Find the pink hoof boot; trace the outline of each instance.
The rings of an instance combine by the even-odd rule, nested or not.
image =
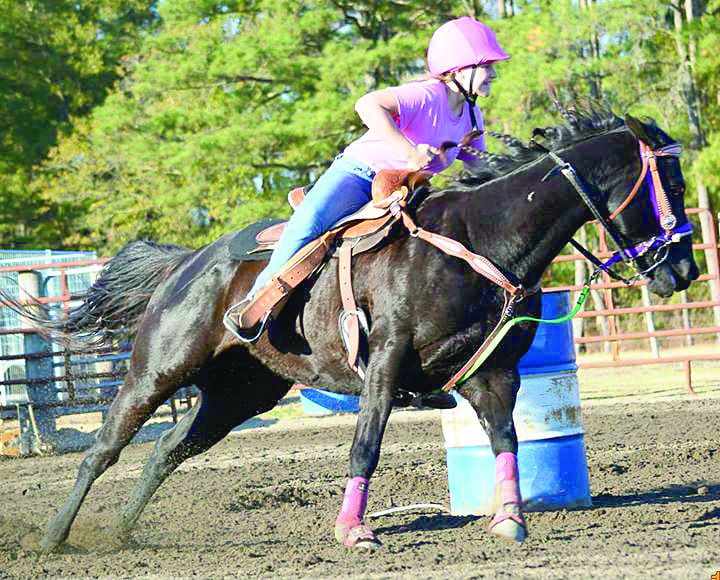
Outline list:
[[[336,519],[334,532],[336,539],[346,547],[353,548],[376,549],[382,545],[375,533],[363,520],[367,504],[369,481],[365,478],[357,476],[348,480],[340,513]]]
[[[360,548],[373,550],[379,548],[382,544],[373,530],[364,522],[360,522],[359,524],[351,526],[343,523],[336,523],[335,528],[335,536],[338,541],[348,548]]]
[[[488,531],[495,535],[518,542],[524,541],[527,536],[527,526],[521,511],[522,504],[519,487],[519,479],[516,455],[509,452],[499,453],[496,459],[496,503],[499,507],[488,527]]]

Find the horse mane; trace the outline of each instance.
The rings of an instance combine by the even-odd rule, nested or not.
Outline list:
[[[591,101],[573,102],[565,107],[557,102],[555,104],[565,122],[558,125],[534,130],[543,136],[543,143],[548,149],[557,150],[567,147],[594,136],[606,133],[625,126],[625,121],[613,113],[607,105]],[[455,180],[444,190],[463,191],[473,190],[485,183],[505,176],[545,155],[541,150],[532,148],[513,136],[490,131],[486,133],[503,143],[506,153],[494,153],[482,152],[478,158],[480,163]]]

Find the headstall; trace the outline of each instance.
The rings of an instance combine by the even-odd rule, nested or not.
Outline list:
[[[639,144],[642,167],[641,172],[629,194],[617,209],[606,218],[594,202],[584,181],[571,164],[533,139],[531,144],[545,153],[557,164],[540,180],[545,182],[558,173],[562,174],[570,183],[587,206],[595,218],[611,237],[619,249],[606,261],[601,261],[575,240],[571,240],[572,245],[601,270],[629,285],[658,267],[667,259],[671,244],[680,242],[683,238],[692,234],[692,224],[688,222],[678,226],[678,221],[673,212],[658,169],[657,158],[666,156],[679,157],[682,152],[682,146],[676,142],[654,150],[640,140]],[[618,216],[628,207],[640,190],[643,184],[647,186],[659,231],[657,235],[633,245],[626,245],[621,234],[611,221]],[[612,268],[619,262],[631,263],[635,268],[636,274],[629,278],[624,277]],[[636,260],[654,252],[654,259],[649,267],[642,269]]]

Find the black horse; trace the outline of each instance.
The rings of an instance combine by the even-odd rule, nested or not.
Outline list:
[[[504,291],[472,271],[466,264],[407,234],[400,226],[389,244],[355,258],[353,281],[356,299],[369,315],[368,357],[364,382],[347,366],[336,322],[341,307],[336,261],[331,260],[312,282],[299,287],[270,329],[254,345],[243,345],[222,326],[223,312],[245,295],[264,262],[235,262],[228,254],[230,235],[196,251],[142,242],[131,243],[109,262],[83,302],[61,322],[66,336],[112,340],[123,328],[135,336],[128,374],[80,468],[75,486],[60,512],[50,521],[40,545],[51,551],[66,539],[72,523],[93,482],[117,460],[122,449],[159,406],[181,387],[196,384],[202,394],[193,409],[160,438],[120,518],[122,531],[129,531],[160,484],[181,462],[210,448],[234,427],[276,405],[294,382],[321,386],[331,391],[361,395],[361,409],[351,450],[348,491],[335,529],[339,540],[349,546],[376,546],[378,537],[363,523],[368,481],[377,466],[382,439],[396,390],[428,393],[446,382],[469,358],[497,323],[504,305]],[[557,162],[543,151],[524,147],[514,139],[504,138],[511,152],[503,156],[485,155],[487,171],[426,195],[413,214],[417,225],[455,239],[488,259],[526,288],[535,287],[552,260],[592,214],[568,179],[559,174],[544,179]],[[654,124],[594,109],[565,112],[566,123],[544,130],[545,145],[575,167],[601,214],[606,216],[623,203],[641,173],[640,141],[657,151],[675,142]],[[492,532],[519,540],[525,537],[515,460],[518,445],[512,415],[519,379],[516,363],[531,345],[536,325],[527,323],[516,326],[475,375],[457,388],[477,412],[497,456],[500,499]],[[663,298],[685,288],[698,276],[689,236],[677,236],[657,255],[651,252],[636,258],[639,269],[646,270],[650,289]],[[628,248],[659,234],[660,228],[653,212],[652,187],[646,184],[613,222]],[[679,226],[688,225],[684,209],[684,182],[676,156],[658,156],[659,177]],[[539,316],[540,296],[534,293],[519,303],[516,314]]]

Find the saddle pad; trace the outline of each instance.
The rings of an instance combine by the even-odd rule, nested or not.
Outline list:
[[[248,226],[242,230],[236,233],[229,243],[228,250],[231,259],[239,261],[263,261],[268,259],[272,250],[247,254],[257,247],[256,237],[259,232],[269,227],[283,222],[285,220],[271,218],[267,218]]]

